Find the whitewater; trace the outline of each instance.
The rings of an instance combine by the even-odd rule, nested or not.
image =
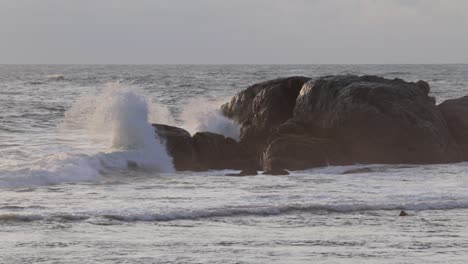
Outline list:
[[[468,163],[429,165],[389,165],[381,164],[326,167],[294,172],[287,176],[228,177],[224,175],[235,171],[176,172],[163,140],[157,137],[151,123],[161,123],[180,126],[192,133],[209,130],[238,140],[240,127],[220,114],[219,107],[237,92],[254,83],[279,77],[298,75],[314,77],[332,74],[373,74],[410,81],[425,80],[431,85],[431,94],[440,101],[468,95],[468,65],[148,65],[144,66],[76,65],[0,65],[0,237],[0,263],[422,263],[466,263],[468,256]],[[366,168],[359,173],[343,174],[348,170]],[[410,216],[399,217],[400,210],[405,210]]]

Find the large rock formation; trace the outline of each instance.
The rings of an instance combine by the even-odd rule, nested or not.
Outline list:
[[[448,100],[444,102],[438,106],[447,123],[449,129],[451,133],[460,147],[462,151],[463,155],[463,160],[468,161],[468,96],[460,98],[456,99]]]
[[[430,86],[424,81],[413,83],[398,79],[390,80],[375,76],[361,76],[346,75],[342,76],[328,76],[309,81],[303,86],[298,94],[298,87],[308,78],[296,77],[275,80],[254,85],[239,93],[227,104],[222,107],[223,113],[241,124],[241,143],[252,151],[266,171],[285,169],[295,170],[327,165],[327,164],[342,165],[358,163],[439,163],[459,161],[461,157],[459,149],[448,128],[444,118],[435,104],[435,99],[429,96]]]
[[[416,164],[457,162],[462,160],[462,148],[466,160],[468,156],[468,97],[446,101],[437,108],[434,98],[429,96],[430,88],[426,81],[408,82],[398,79],[390,80],[375,76],[363,76],[346,75],[342,76],[327,76],[311,80],[305,77],[294,77],[278,79],[257,84],[250,87],[234,96],[232,100],[221,108],[224,115],[236,121],[241,127],[240,142],[209,132],[196,133],[192,138],[187,131],[179,128],[162,125],[155,125],[160,138],[166,142],[168,151],[174,159],[176,170],[241,169],[245,171],[238,175],[255,174],[259,164],[267,173],[276,175],[287,174],[287,170],[297,170],[330,165],[337,165],[382,163],[391,164],[401,163]]]
[[[454,162],[460,160],[460,152],[454,140],[449,131],[444,118],[434,103],[434,99],[428,96],[430,86],[425,82],[410,83],[399,79],[390,80],[375,76],[328,76],[309,82],[302,88],[294,110],[294,120],[306,125],[311,130],[318,130],[317,133],[325,133],[327,137],[334,139],[353,163],[437,163]]]
[[[296,99],[304,83],[311,79],[304,77],[290,77],[286,78],[277,79],[253,85],[242,91],[233,97],[231,101],[221,107],[223,114],[228,117],[234,120],[241,125],[240,142],[252,153],[258,157],[263,150],[269,136],[276,128],[287,120],[292,117]]]
[[[177,171],[183,171],[188,170],[197,171],[229,169],[248,170],[252,171],[255,166],[255,161],[244,149],[238,142],[231,138],[227,138],[222,135],[208,132],[201,132],[197,133],[192,137],[186,130],[177,127],[159,124],[152,124],[161,141],[166,144],[167,151],[173,158],[174,165]]]

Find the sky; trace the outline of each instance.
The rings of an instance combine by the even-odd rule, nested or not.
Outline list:
[[[454,63],[468,63],[468,0],[0,0],[0,64],[317,64]]]

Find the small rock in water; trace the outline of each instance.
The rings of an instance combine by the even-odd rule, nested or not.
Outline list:
[[[129,160],[127,162],[127,167],[131,169],[135,169],[139,167],[138,166],[137,162]]]
[[[236,173],[227,174],[224,176],[254,176],[258,174],[256,170],[252,169],[245,169],[241,171],[242,172]]]
[[[402,210],[399,215],[400,216],[408,216],[408,214],[404,211]]]

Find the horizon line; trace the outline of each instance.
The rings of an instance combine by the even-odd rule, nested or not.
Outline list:
[[[55,65],[59,66],[62,65],[66,66],[79,65],[95,65],[124,66],[179,66],[183,65],[188,66],[210,66],[223,65],[227,66],[232,65],[232,66],[241,65],[257,65],[261,66],[274,65],[305,65],[303,66],[312,65],[468,65],[468,62],[455,62],[453,63],[0,63],[0,65],[5,66],[13,65],[30,66],[51,65]]]

